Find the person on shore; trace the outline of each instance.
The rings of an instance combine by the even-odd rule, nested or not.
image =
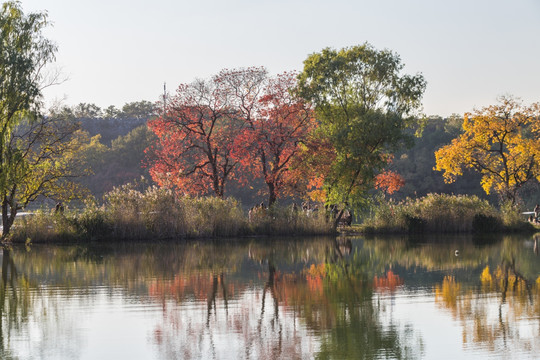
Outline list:
[[[539,222],[540,218],[539,220],[540,214],[540,207],[537,203],[534,209],[534,218],[536,222]]]
[[[63,214],[64,210],[64,206],[63,206],[62,202],[58,202],[55,207],[55,213],[58,214]]]
[[[252,222],[255,211],[255,207],[251,207],[248,212],[248,221],[251,222]]]
[[[293,201],[292,208],[292,215],[293,217],[297,217],[298,215],[299,209],[298,205],[294,202]]]

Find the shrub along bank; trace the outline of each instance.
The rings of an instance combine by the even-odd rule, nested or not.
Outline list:
[[[498,210],[486,201],[475,196],[436,194],[429,194],[425,197],[413,199],[408,198],[397,203],[391,200],[381,200],[372,210],[370,215],[358,229],[360,232],[373,233],[468,233],[472,232],[483,233],[501,231],[534,231],[533,227],[522,219],[519,212],[511,206],[503,206]]]

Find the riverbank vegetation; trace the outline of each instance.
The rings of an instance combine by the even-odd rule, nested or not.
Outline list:
[[[88,203],[81,209],[68,210],[61,212],[46,209],[37,211],[31,215],[19,218],[9,238],[13,243],[32,242],[114,241],[143,240],[206,239],[264,236],[287,236],[336,235],[331,212],[315,210],[306,211],[297,207],[275,205],[271,208],[253,207],[248,214],[234,198],[176,196],[172,191],[154,186],[142,191],[137,189],[136,184],[127,184],[108,193],[104,204]],[[381,198],[370,208],[370,213],[358,224],[351,226],[342,226],[337,229],[344,233],[384,234],[471,233],[482,234],[538,231],[533,225],[524,221],[523,217],[511,204],[498,209],[486,201],[475,196],[436,194],[430,194],[425,197],[398,201]]]

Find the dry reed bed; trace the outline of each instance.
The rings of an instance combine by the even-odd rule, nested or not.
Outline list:
[[[288,208],[276,207],[265,211],[263,215],[249,221],[237,200],[231,198],[221,199],[214,197],[197,197],[177,196],[170,190],[152,187],[140,192],[134,185],[129,184],[115,189],[106,195],[104,204],[100,207],[93,203],[86,204],[82,211],[67,211],[61,215],[50,211],[39,211],[33,216],[29,216],[19,219],[12,235],[12,241],[17,242],[31,241],[35,242],[50,241],[93,240],[148,240],[194,238],[225,238],[254,235],[320,235],[333,233],[332,227],[323,214],[313,214],[309,216],[302,213],[294,213]]]
[[[519,212],[516,208],[506,204],[497,209],[484,200],[475,196],[438,194],[429,194],[425,197],[414,199],[407,199],[401,202],[387,201],[380,201],[378,205],[372,209],[372,213],[362,226],[362,230],[366,232],[408,233],[452,233],[489,232],[505,230],[522,230],[527,228],[526,223],[520,217]]]

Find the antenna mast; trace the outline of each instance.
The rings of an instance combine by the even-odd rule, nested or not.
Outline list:
[[[166,107],[167,94],[166,91],[166,82],[164,82],[163,89],[164,90],[163,95],[163,112],[165,115]]]

